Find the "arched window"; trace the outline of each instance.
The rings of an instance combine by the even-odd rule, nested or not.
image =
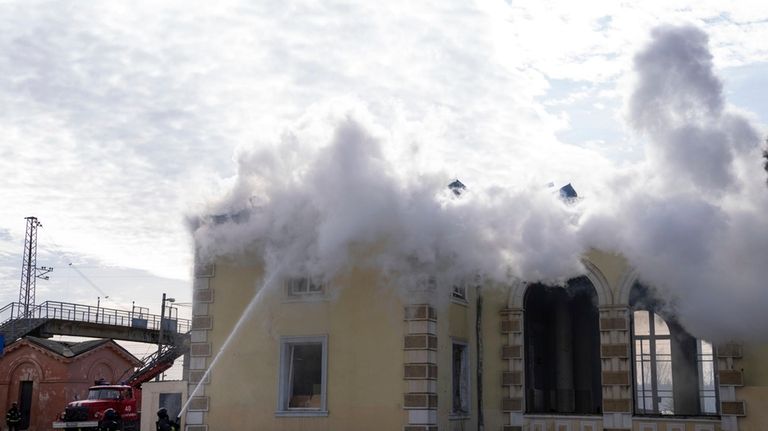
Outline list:
[[[674,414],[674,401],[670,331],[668,326],[661,317],[654,313],[644,310],[638,310],[633,313],[634,324],[633,329],[633,335],[635,350],[635,370],[636,412],[641,414],[648,413]]]
[[[635,414],[686,415],[706,415],[717,414],[717,399],[714,354],[712,345],[705,341],[694,338],[670,316],[662,317],[660,310],[664,309],[660,303],[648,296],[649,290],[641,286],[635,286],[631,301],[633,307],[632,316],[633,361]]]
[[[537,284],[529,286],[525,295],[525,382],[526,412],[533,413],[601,414],[602,399],[599,320],[597,294],[592,284],[584,276],[570,281],[566,287],[554,287]]]

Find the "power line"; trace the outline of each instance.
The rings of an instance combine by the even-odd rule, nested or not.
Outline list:
[[[70,263],[69,261],[68,266],[76,272],[92,287],[100,293],[102,294],[105,299],[109,299],[109,295],[99,287],[92,281],[83,273],[71,262]]]
[[[50,241],[53,247],[53,251],[58,254],[68,263],[68,267],[73,270],[95,290],[103,297],[105,301],[108,301],[118,308],[126,311],[127,309],[111,300],[109,295],[88,277],[83,272],[79,270],[68,256],[62,249],[62,248],[54,238],[52,234],[49,231]]]

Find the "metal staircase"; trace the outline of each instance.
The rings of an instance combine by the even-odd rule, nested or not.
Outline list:
[[[36,331],[48,321],[48,319],[34,319],[20,318],[3,323],[0,327],[0,335],[4,336],[5,344],[7,345],[26,335]]]

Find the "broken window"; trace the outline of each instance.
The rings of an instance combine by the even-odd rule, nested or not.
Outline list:
[[[326,372],[327,345],[325,337],[284,337],[281,341],[280,404],[280,410],[284,412],[297,411],[325,411]]]
[[[466,303],[468,300],[468,290],[473,287],[478,287],[481,283],[481,278],[478,274],[473,277],[467,277],[461,280],[459,280],[454,284],[452,285],[451,294],[451,299],[461,303]]]
[[[452,407],[451,414],[459,416],[464,416],[469,414],[470,382],[469,377],[468,354],[467,344],[455,340],[452,344]]]
[[[526,411],[530,413],[559,413],[600,414],[602,401],[599,318],[596,291],[587,278],[581,277],[569,281],[566,287],[554,287],[538,284],[529,286],[525,296],[525,381]]]
[[[461,301],[466,301],[467,299],[467,294],[466,285],[462,284],[460,285],[453,285],[452,292],[452,297],[453,299],[457,299]]]
[[[632,309],[633,366],[635,386],[635,413],[640,414],[685,415],[698,415],[717,414],[717,395],[715,377],[716,372],[712,345],[705,341],[694,338],[668,313],[668,308],[651,296],[651,290],[637,284],[632,291],[630,301]]]
[[[324,293],[325,289],[323,284],[316,281],[309,277],[302,277],[300,278],[291,278],[286,281],[286,289],[289,297],[302,297],[316,295],[321,295]]]

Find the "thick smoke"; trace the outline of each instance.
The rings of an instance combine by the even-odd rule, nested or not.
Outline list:
[[[687,329],[696,335],[716,340],[732,338],[768,338],[768,285],[768,196],[760,169],[760,135],[745,118],[729,110],[724,101],[721,82],[715,75],[706,34],[697,28],[664,26],[653,30],[651,43],[635,57],[636,84],[628,104],[628,121],[646,140],[647,161],[633,172],[634,176],[610,197],[602,197],[581,227],[586,242],[621,252],[640,273],[643,281],[656,287]]]
[[[693,186],[714,195],[738,186],[733,159],[755,149],[759,136],[745,118],[726,111],[721,82],[715,75],[707,35],[696,27],[659,27],[652,32],[653,42],[635,57],[635,65],[638,81],[629,102],[629,122],[637,131],[648,136],[647,154],[654,165],[674,188]]]
[[[371,135],[379,127],[364,123],[365,114],[332,120],[328,144],[317,150],[301,139],[302,130],[286,135],[275,149],[244,155],[240,160],[237,183],[230,197],[215,211],[230,215],[202,225],[196,232],[196,239],[204,254],[221,255],[262,256],[268,271],[279,271],[287,275],[309,275],[330,279],[351,266],[379,268],[388,276],[395,287],[415,287],[428,275],[438,279],[438,285],[444,286],[481,275],[500,282],[508,281],[512,277],[560,282],[583,271],[579,257],[584,252],[576,238],[576,208],[559,199],[556,193],[539,185],[514,190],[495,186],[487,190],[467,189],[458,195],[447,188],[447,175],[428,174],[405,178],[398,174],[395,164],[384,157],[381,146],[402,144]]]
[[[641,275],[641,282],[653,286],[692,334],[715,341],[730,339],[768,339],[768,220],[768,202],[759,136],[752,124],[725,104],[720,80],[715,75],[706,34],[693,27],[661,27],[653,30],[651,42],[635,57],[636,84],[628,102],[628,123],[645,139],[647,159],[619,177],[605,178],[608,192],[578,190],[590,199],[568,203],[540,184],[516,186],[469,187],[457,196],[445,186],[454,179],[443,173],[402,172],[407,163],[386,157],[383,148],[410,145],[366,113],[352,111],[340,116],[316,116],[284,134],[272,149],[241,154],[235,186],[227,197],[208,213],[221,215],[204,220],[194,234],[203,255],[262,260],[267,270],[282,276],[311,275],[329,280],[353,266],[377,268],[387,275],[391,286],[409,288],[424,282],[427,276],[437,277],[439,286],[478,276],[502,283],[517,279],[558,283],[584,272],[580,259],[590,247],[623,254]]]
[[[768,149],[767,149],[763,151],[764,165],[764,169],[768,174]],[[768,139],[766,139],[766,145],[768,148]],[[766,180],[766,184],[768,185],[768,177]]]

